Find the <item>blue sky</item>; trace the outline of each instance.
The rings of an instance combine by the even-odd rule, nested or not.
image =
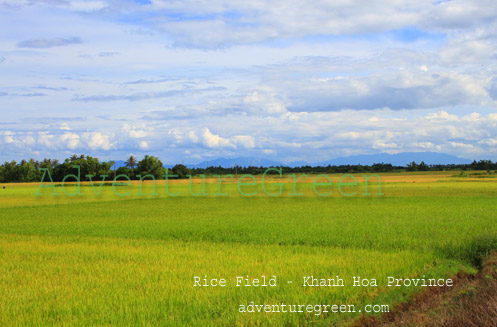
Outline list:
[[[146,154],[159,156],[165,163],[194,163],[219,157],[262,157],[288,163],[301,160],[316,162],[347,155],[420,151],[443,152],[470,159],[497,159],[497,3],[493,1],[294,1],[152,0],[148,1],[0,0],[0,160],[49,157],[63,159],[74,153],[94,155],[104,160],[123,159],[132,154],[140,157]]]

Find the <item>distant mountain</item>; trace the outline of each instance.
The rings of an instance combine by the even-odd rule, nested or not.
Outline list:
[[[280,166],[299,167],[309,165],[309,166],[346,165],[371,165],[377,163],[391,164],[394,166],[405,166],[414,161],[419,164],[422,161],[429,165],[434,164],[470,164],[472,160],[461,158],[448,154],[432,152],[402,152],[404,153],[393,154],[383,153],[368,155],[360,155],[344,157],[340,157],[322,162],[312,163],[308,163],[304,161],[297,161],[286,164],[267,159],[245,158],[236,158],[230,159],[220,158],[202,162],[196,165],[186,165],[190,168],[205,168],[209,166],[220,166],[225,168],[234,167],[236,164],[243,167],[252,166],[261,166],[265,167],[274,166]]]
[[[413,161],[419,164],[422,161],[429,165],[434,164],[470,164],[472,160],[460,158],[449,154],[430,152],[402,152],[404,153],[393,154],[383,153],[368,155],[359,155],[344,157],[340,157],[321,162],[314,163],[310,163],[303,161],[297,161],[286,164],[268,159],[260,158],[218,158],[206,161],[196,164],[185,164],[190,168],[200,168],[204,169],[211,166],[215,167],[220,166],[226,168],[230,168],[236,165],[243,167],[253,166],[260,167],[280,166],[297,167],[308,166],[347,165],[371,165],[375,163],[390,163],[395,166],[405,166]],[[116,169],[125,165],[125,161],[120,160],[116,160]],[[164,168],[172,168],[175,164],[166,164]]]
[[[316,166],[315,164],[311,164],[305,161],[294,161],[284,165],[292,168],[297,167],[312,166]]]
[[[326,161],[313,164],[322,166],[333,165],[354,165],[358,164],[363,165],[371,165],[375,163],[389,163],[395,166],[404,166],[414,161],[419,164],[422,161],[429,165],[434,164],[468,164],[472,162],[471,160],[460,158],[448,154],[431,152],[405,152],[394,154],[382,153],[370,155],[360,155],[337,158]]]
[[[283,166],[283,164],[279,162],[273,161],[268,159],[246,158],[218,158],[213,160],[205,161],[195,165],[186,165],[190,168],[206,168],[211,166],[216,167],[220,166],[226,168],[234,167],[236,165],[243,167],[254,166],[258,167]]]

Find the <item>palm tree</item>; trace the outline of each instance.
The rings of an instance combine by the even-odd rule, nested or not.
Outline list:
[[[126,166],[131,169],[133,175],[133,171],[134,169],[137,165],[137,159],[132,155],[130,155],[128,159],[125,162]]]

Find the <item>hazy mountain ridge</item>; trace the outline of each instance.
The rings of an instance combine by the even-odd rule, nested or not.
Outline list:
[[[280,166],[297,167],[303,166],[354,165],[371,165],[377,163],[391,164],[394,166],[405,166],[413,161],[419,164],[422,161],[429,165],[442,164],[470,164],[473,160],[458,157],[444,153],[428,152],[403,152],[395,154],[382,153],[367,155],[358,155],[343,157],[338,157],[330,160],[313,163],[309,163],[304,161],[297,161],[285,164],[285,163],[263,158],[244,157],[232,158],[219,158],[203,161],[197,164],[184,164],[189,168],[206,168],[211,166],[216,167],[220,166],[224,168],[234,167],[236,165],[243,167],[253,166],[260,167]],[[125,165],[125,161],[121,160],[116,160],[116,169]],[[175,165],[167,164],[163,166],[167,168],[171,168]]]
[[[393,154],[383,153],[368,155],[358,155],[345,157],[341,157],[322,162],[316,163],[315,165],[325,166],[329,164],[332,165],[354,165],[358,164],[365,165],[371,165],[375,163],[389,163],[395,166],[405,166],[409,163],[414,162],[419,163],[422,161],[429,165],[440,164],[469,164],[474,160],[459,158],[455,156],[443,153],[429,152],[401,152],[403,153]]]
[[[220,166],[226,168],[233,167],[236,165],[244,167],[251,166],[261,166],[265,167],[274,166],[287,166],[292,167],[305,166],[350,165],[371,165],[377,163],[391,164],[394,166],[404,166],[414,161],[419,164],[422,161],[429,165],[440,164],[470,164],[473,160],[466,159],[443,153],[429,152],[402,152],[404,153],[393,154],[383,153],[368,155],[360,155],[340,157],[325,161],[313,163],[308,163],[303,161],[293,162],[287,164],[263,158],[219,158],[212,160],[206,161],[193,165],[186,165],[190,168],[205,168],[211,166]]]

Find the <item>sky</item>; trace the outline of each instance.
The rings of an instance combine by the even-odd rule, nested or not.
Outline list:
[[[0,161],[51,158],[64,159],[73,154],[88,154],[104,160],[123,160],[132,154],[140,158],[146,154],[158,156],[165,164],[194,163],[221,157],[248,157],[265,158],[287,163],[298,161],[317,162],[348,155],[430,151],[450,154],[463,158],[497,160],[497,1],[428,1],[372,0],[368,1],[208,0],[0,0]]]

